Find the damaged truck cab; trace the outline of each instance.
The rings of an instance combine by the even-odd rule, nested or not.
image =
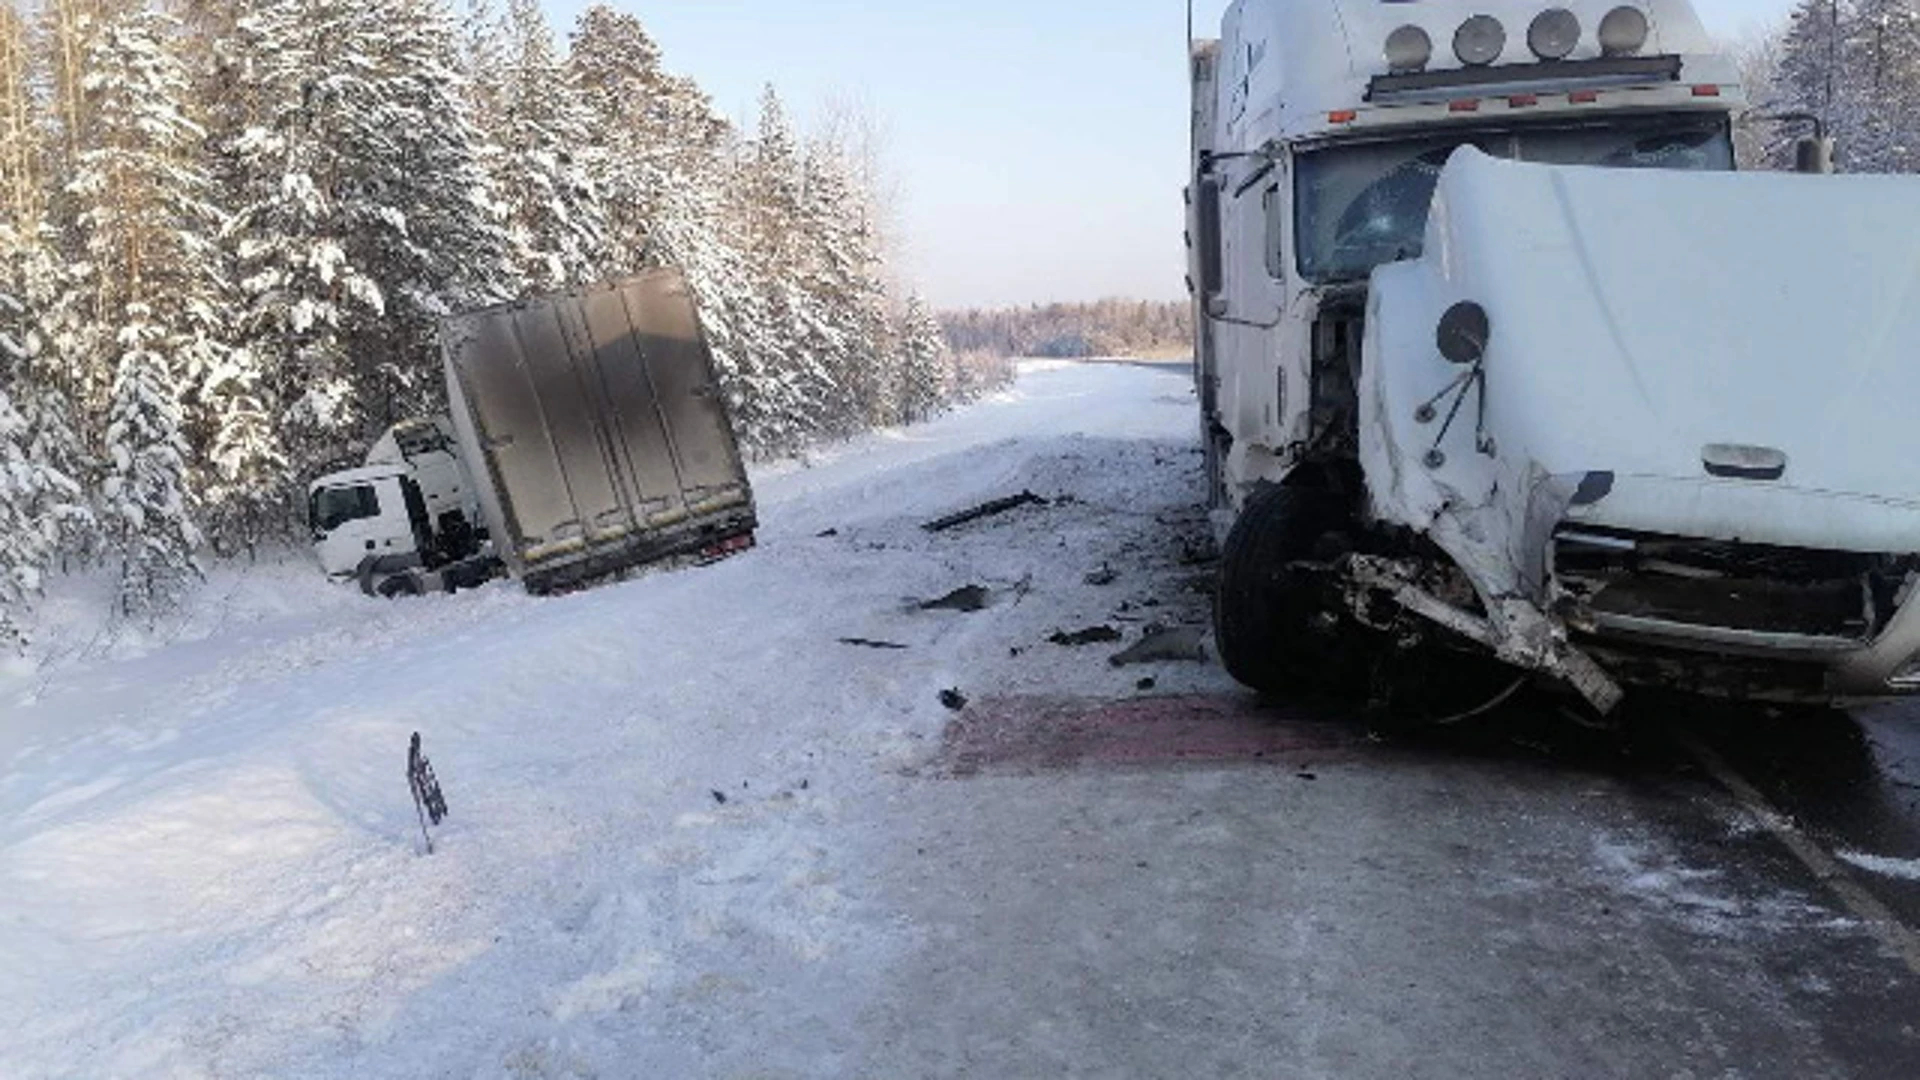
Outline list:
[[[1907,178],[1735,174],[1730,116],[1743,105],[1735,75],[1684,0],[1236,0],[1218,39],[1192,47],[1194,168],[1188,203],[1198,382],[1211,502],[1225,534],[1215,622],[1222,659],[1239,681],[1268,690],[1349,673],[1360,655],[1428,641],[1482,653],[1570,686],[1604,712],[1636,683],[1768,700],[1834,704],[1920,690],[1920,604],[1909,604],[1920,561],[1920,475],[1888,448],[1905,442],[1901,409],[1920,392],[1920,313],[1914,304],[1920,187]]]

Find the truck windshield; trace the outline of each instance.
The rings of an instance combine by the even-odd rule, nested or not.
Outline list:
[[[1446,135],[1336,146],[1303,154],[1296,159],[1295,218],[1296,252],[1300,273],[1311,282],[1322,283],[1363,278],[1380,263],[1415,257],[1421,252],[1429,206],[1441,167],[1456,148],[1469,144],[1493,156],[1544,163],[1701,170],[1731,170],[1734,158],[1726,121],[1719,119],[1665,118],[1578,128],[1546,128],[1450,133]]]
[[[322,533],[330,532],[351,521],[377,517],[380,512],[378,499],[374,488],[369,485],[322,488],[312,493],[310,505],[310,522],[315,530]]]

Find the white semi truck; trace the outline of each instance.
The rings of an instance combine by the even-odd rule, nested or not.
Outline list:
[[[369,593],[392,596],[471,586],[506,570],[534,593],[548,593],[681,556],[715,557],[750,548],[757,522],[753,495],[689,291],[678,272],[661,269],[629,279],[450,317],[440,327],[450,413],[397,425],[373,445],[364,467],[319,477],[310,485],[309,514],[316,554],[329,576],[357,581]]]
[[[1634,684],[1736,697],[1831,705],[1920,691],[1920,441],[1909,415],[1920,393],[1920,179],[1735,173],[1731,119],[1745,104],[1734,72],[1683,0],[1236,0],[1217,39],[1192,43],[1193,174],[1188,203],[1198,385],[1210,492],[1224,539],[1215,628],[1228,671],[1258,690],[1351,678],[1422,642],[1482,654],[1574,689],[1605,712]]]

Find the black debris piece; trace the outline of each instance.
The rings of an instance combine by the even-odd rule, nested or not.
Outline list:
[[[1100,625],[1072,632],[1056,632],[1048,637],[1049,642],[1056,645],[1068,647],[1077,647],[1095,644],[1114,643],[1122,641],[1122,633],[1110,625]]]
[[[816,534],[816,538],[826,539],[827,538],[833,538],[839,536],[839,530],[836,528],[830,528]]]
[[[940,532],[987,517],[1001,514],[1026,505],[1047,505],[1047,501],[1030,491],[1024,491],[1018,495],[994,500],[960,512],[925,523],[922,527],[929,532]]]
[[[881,650],[906,650],[910,646],[892,642],[853,637],[839,638],[839,643],[850,646]]]
[[[1136,690],[1141,691],[1149,691],[1155,689],[1157,685],[1157,681],[1152,677],[1146,677],[1139,680],[1136,684]]]
[[[1181,566],[1195,566],[1204,565],[1217,561],[1217,554],[1210,543],[1199,543],[1183,539],[1178,559]]]
[[[1013,586],[1014,599],[1013,604],[1017,607],[1031,590],[1032,586],[1032,575],[1029,573]]]
[[[723,805],[728,802],[728,798],[724,792],[716,789],[710,792],[713,799],[719,804]]]
[[[1144,638],[1127,649],[1111,657],[1109,662],[1115,666],[1162,662],[1206,662],[1207,655],[1203,642],[1204,632],[1198,628],[1186,627],[1169,630],[1150,626]]]
[[[968,699],[956,687],[940,691],[939,696],[940,703],[949,710],[958,711],[966,707]]]
[[[980,585],[968,585],[955,590],[937,599],[924,602],[919,606],[922,611],[949,610],[964,612],[977,612],[989,606],[990,592]]]
[[[1113,584],[1117,580],[1118,575],[1109,564],[1103,563],[1099,569],[1087,574],[1084,580],[1087,585],[1098,587],[1102,587]]]
[[[1299,779],[1307,781],[1312,781],[1317,780],[1317,774],[1307,771],[1301,771],[1296,774]]]

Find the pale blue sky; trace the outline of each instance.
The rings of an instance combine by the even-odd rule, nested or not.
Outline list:
[[[1121,296],[1171,299],[1183,296],[1180,193],[1185,171],[1184,0],[611,0],[638,15],[662,46],[670,68],[698,79],[726,114],[748,120],[761,85],[772,80],[803,119],[833,98],[854,98],[885,123],[888,166],[901,184],[900,214],[908,275],[940,306],[992,305]],[[1793,0],[1695,0],[1711,31],[1731,37],[1785,14]],[[1202,36],[1212,36],[1227,0],[1198,0]],[[545,0],[564,34],[586,0]]]

